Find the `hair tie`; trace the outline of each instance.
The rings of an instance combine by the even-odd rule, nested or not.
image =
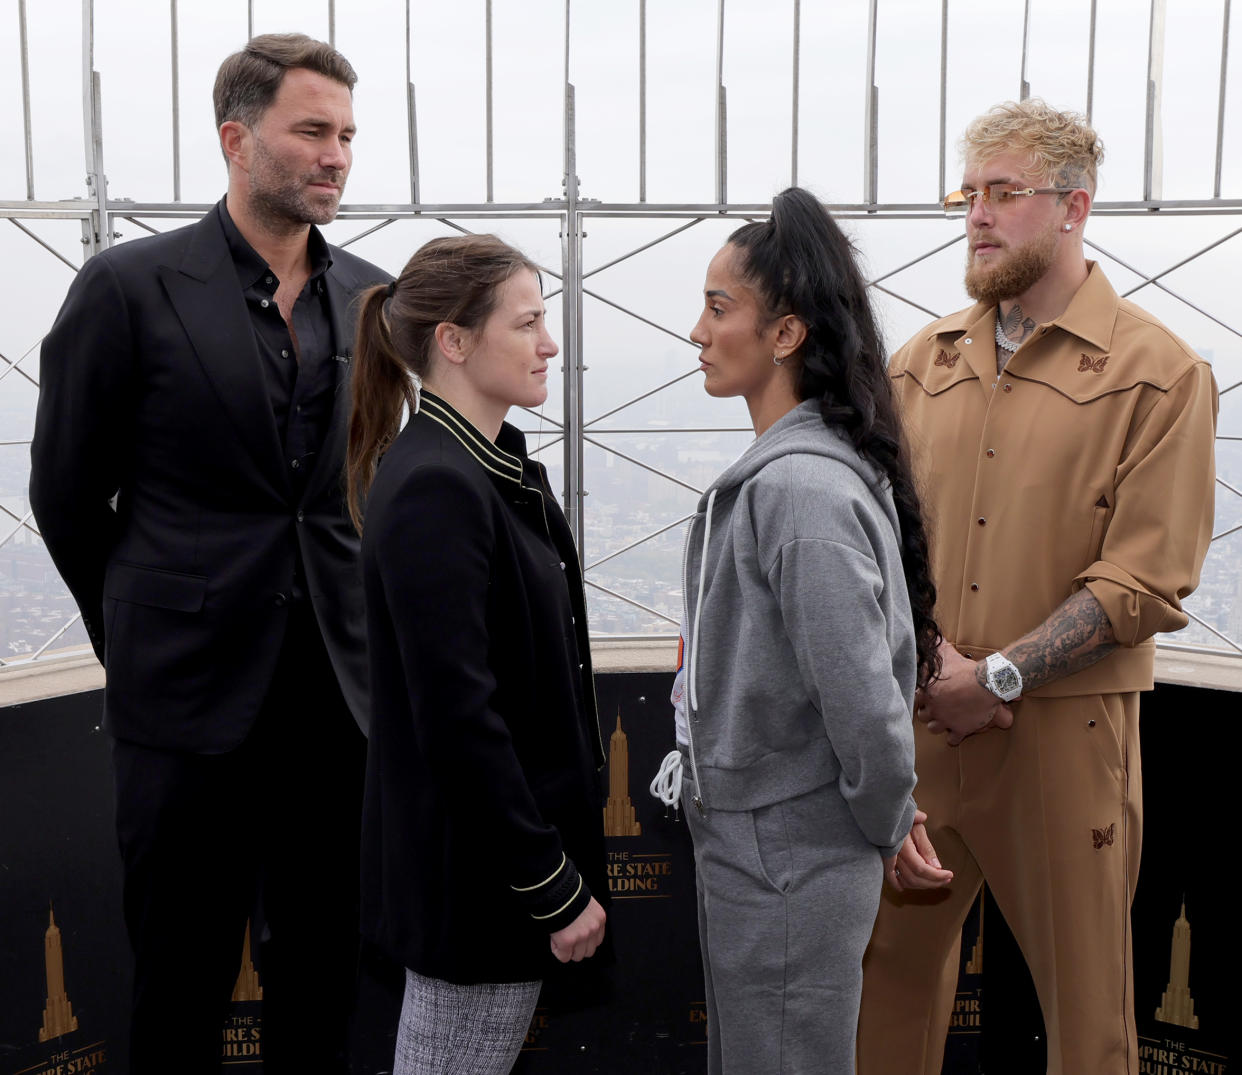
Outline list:
[[[392,298],[395,293],[397,285],[397,281],[394,279],[387,285],[386,294],[386,298]]]

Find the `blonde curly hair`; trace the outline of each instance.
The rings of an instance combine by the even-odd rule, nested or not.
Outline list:
[[[1030,98],[1021,102],[1008,101],[994,107],[970,123],[960,143],[961,153],[967,162],[981,163],[1009,153],[1028,154],[1032,173],[1045,185],[1080,187],[1095,195],[1097,168],[1104,156],[1103,142],[1084,116],[1077,113],[1056,111],[1040,98]]]

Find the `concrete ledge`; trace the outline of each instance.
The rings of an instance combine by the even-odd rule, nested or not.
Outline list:
[[[1155,664],[1155,677],[1158,682],[1187,686],[1232,691],[1242,691],[1242,655],[1229,655],[1158,647]]]
[[[597,674],[659,672],[673,673],[677,666],[678,644],[677,639],[623,640],[599,639],[592,642],[591,650],[594,667]]]
[[[104,670],[89,651],[78,650],[64,655],[0,668],[0,706],[13,705],[103,688]],[[1160,682],[1202,688],[1242,692],[1242,657],[1189,650],[1158,649],[1156,659],[1156,679]],[[592,654],[597,674],[674,672],[677,660],[677,641],[666,639],[624,640],[600,639],[593,643]]]
[[[62,656],[43,658],[35,662],[0,667],[0,706],[13,705],[103,688],[105,678],[104,670],[90,650],[79,650]]]

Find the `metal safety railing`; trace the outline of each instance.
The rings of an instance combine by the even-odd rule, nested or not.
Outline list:
[[[344,205],[338,219],[361,227],[340,245],[369,241],[398,224],[430,221],[463,231],[507,221],[543,220],[558,228],[560,261],[542,267],[561,305],[563,370],[559,416],[542,415],[535,452],[557,452],[566,512],[583,555],[588,585],[600,599],[622,603],[641,614],[640,632],[676,628],[676,609],[633,593],[609,571],[624,557],[669,536],[684,523],[699,486],[669,466],[620,448],[616,438],[631,435],[680,437],[745,433],[745,427],[722,425],[607,425],[622,411],[667,392],[695,374],[687,371],[612,397],[592,415],[586,405],[585,324],[605,308],[690,351],[693,345],[683,333],[641,311],[633,298],[596,283],[606,272],[631,259],[660,256],[695,227],[763,216],[766,203],[729,201],[729,96],[728,92],[729,18],[747,0],[714,0],[713,195],[711,202],[648,201],[649,18],[647,0],[635,0],[637,145],[635,202],[584,197],[579,176],[579,117],[571,72],[573,3],[565,0],[563,9],[562,146],[558,195],[540,200],[495,202],[495,139],[494,0],[482,0],[484,202],[422,202],[423,172],[413,51],[417,2],[397,0],[405,19],[404,131],[408,153],[408,203]],[[29,225],[40,220],[78,221],[86,257],[113,244],[123,222],[153,232],[151,221],[197,218],[210,205],[181,201],[183,157],[179,71],[183,52],[178,0],[169,3],[172,202],[111,198],[104,169],[104,84],[95,62],[96,9],[93,0],[82,0],[82,108],[86,172],[84,196],[68,200],[38,200],[26,0],[17,7],[25,162],[25,199],[0,201],[0,216],[49,255],[75,269],[74,261]],[[1141,199],[1096,202],[1094,215],[1142,222],[1174,216],[1242,218],[1242,199],[1222,196],[1228,127],[1230,0],[1220,0],[1219,89],[1215,102],[1215,168],[1203,179],[1210,196],[1162,199],[1162,112],[1167,0],[1149,0]],[[924,89],[938,93],[938,190],[907,201],[880,200],[882,86],[878,73],[883,0],[865,0],[866,51],[860,127],[862,154],[861,200],[829,205],[861,235],[875,222],[937,220],[948,180],[950,44],[969,12],[945,0],[939,5],[938,86]],[[610,542],[588,542],[589,449],[668,483],[685,494],[683,508]],[[1095,253],[1134,274],[1138,281],[1125,294],[1153,287],[1214,325],[1231,340],[1242,340],[1234,309],[1220,310],[1172,286],[1170,275],[1228,243],[1238,246],[1242,227],[1229,222],[1221,234],[1155,272],[1137,266],[1110,245],[1089,243]],[[789,182],[800,182],[799,148],[803,141],[802,53],[807,44],[802,0],[787,6],[789,63],[774,65],[774,75],[789,79]],[[898,278],[961,242],[938,239],[870,281],[877,300],[900,305],[932,319],[945,313],[921,295],[904,294]],[[600,221],[668,221],[669,227],[588,268],[588,225]],[[1238,628],[1216,608],[1191,612],[1222,652],[1242,654]],[[1212,541],[1219,550],[1242,528],[1242,472],[1218,478],[1220,497],[1238,502]],[[1021,51],[1014,88],[1018,97],[1030,96],[1031,22],[1040,0],[1024,0]],[[1097,86],[1097,3],[1093,0],[1085,17],[1088,42],[1084,112],[1092,114]],[[0,653],[0,664],[42,658],[72,628],[71,616],[18,652]],[[0,399],[10,375],[36,385],[31,359],[38,349],[38,338],[18,358],[0,354]],[[0,547],[37,534],[27,508],[0,505],[11,526],[0,534]],[[328,39],[336,43],[338,5],[326,0]],[[1229,400],[1242,381],[1221,383],[1222,400]],[[247,32],[255,32],[255,4],[247,0]],[[1224,429],[1222,446],[1242,440]],[[667,578],[676,580],[679,564],[673,560]],[[28,441],[7,440],[0,447],[18,447]],[[1242,564],[1233,566],[1242,593]],[[580,46],[606,48],[606,41]]]

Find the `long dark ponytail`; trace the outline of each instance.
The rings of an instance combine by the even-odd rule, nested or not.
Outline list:
[[[742,226],[728,240],[740,251],[736,266],[743,279],[754,288],[771,316],[793,313],[806,325],[807,336],[797,353],[797,393],[801,400],[818,400],[824,423],[843,430],[864,458],[877,468],[890,485],[899,521],[903,565],[916,635],[919,686],[925,686],[939,674],[940,663],[936,651],[941,635],[933,617],[936,593],[930,570],[928,540],[885,361],[881,337],[852,244],[814,195],[794,186],[775,197],[770,219]]]

